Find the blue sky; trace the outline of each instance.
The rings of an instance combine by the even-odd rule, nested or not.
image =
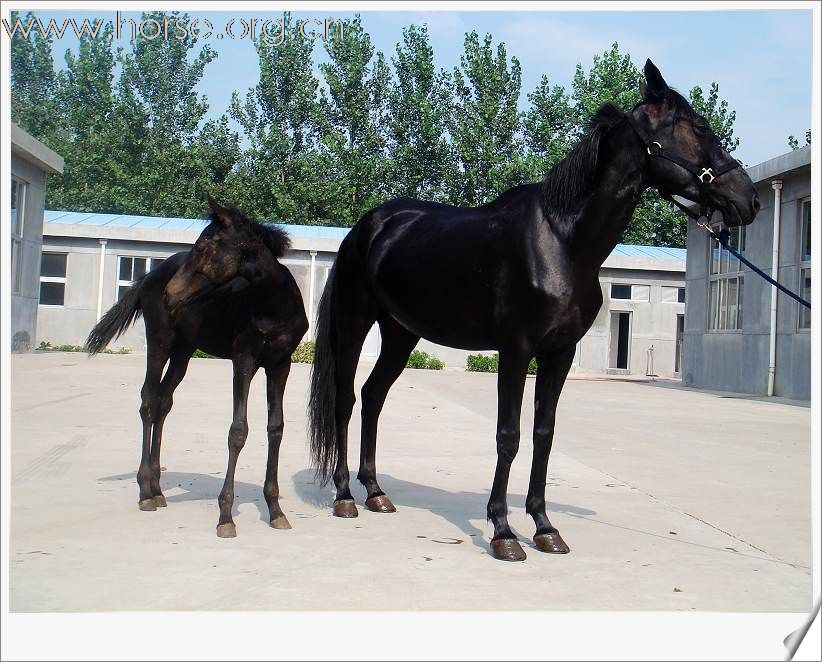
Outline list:
[[[685,92],[698,83],[706,90],[712,81],[718,81],[721,94],[737,112],[735,130],[742,143],[735,156],[752,165],[787,151],[788,134],[803,138],[811,120],[811,60],[812,34],[810,10],[741,10],[733,11],[649,12],[630,11],[456,12],[361,11],[363,22],[376,47],[390,57],[405,25],[427,23],[438,67],[450,69],[459,63],[465,33],[475,28],[481,35],[490,32],[496,41],[505,41],[509,55],[518,57],[523,69],[521,107],[527,106],[526,96],[543,74],[569,89],[577,62],[587,70],[594,56],[606,50],[616,40],[639,66],[649,57],[658,65],[669,84]],[[212,39],[207,41],[220,55],[207,68],[200,90],[209,97],[210,115],[217,116],[226,110],[233,90],[244,91],[258,82],[257,56],[250,40]],[[190,10],[190,16],[208,18],[219,33],[230,18],[276,18],[281,14],[247,10],[220,12]],[[41,19],[100,18],[113,20],[114,12],[37,13]],[[67,36],[55,44],[55,60],[62,65],[62,53],[68,48],[76,48],[76,38]],[[293,12],[296,18],[348,17],[350,12]],[[319,62],[324,51],[318,39],[315,55]],[[139,19],[138,13],[126,12],[122,17]]]

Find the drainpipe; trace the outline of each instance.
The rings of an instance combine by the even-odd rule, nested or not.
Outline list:
[[[313,339],[314,315],[315,283],[315,261],[317,253],[316,251],[310,251],[310,266],[309,289],[308,318],[309,326],[307,334],[309,339]]]
[[[100,245],[99,271],[98,276],[98,289],[97,298],[96,321],[99,322],[102,316],[102,303],[103,293],[104,271],[104,267],[106,252],[107,239],[102,238],[98,240]]]
[[[774,396],[774,390],[776,363],[777,315],[778,291],[776,287],[772,285],[771,290],[770,319],[769,344],[769,362],[767,396]],[[774,194],[773,229],[772,264],[772,272],[771,276],[774,280],[778,280],[781,203],[781,192],[783,184],[782,180],[773,180],[771,184]]]

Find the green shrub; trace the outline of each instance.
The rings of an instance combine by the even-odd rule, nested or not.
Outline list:
[[[498,372],[499,366],[499,353],[491,355],[483,355],[477,354],[468,356],[467,361],[466,370],[476,372],[487,372],[494,373]],[[528,374],[535,375],[537,371],[537,363],[535,358],[531,358],[527,369]]]
[[[494,373],[498,372],[499,360],[499,354],[496,353],[492,355],[472,354],[467,357],[466,367],[467,371],[478,372],[487,372]]]
[[[414,350],[410,355],[407,362],[406,367],[416,369],[442,370],[446,365],[441,360],[436,357],[432,356],[425,352],[420,350]]]
[[[302,363],[313,364],[315,351],[315,343],[311,341],[302,341],[297,347],[293,353],[291,359],[292,363]]]
[[[87,351],[84,346],[67,344],[59,345],[51,345],[51,343],[47,341],[41,341],[39,345],[36,349],[40,351],[61,352],[70,352],[83,353]],[[131,352],[130,348],[124,347],[117,349],[104,348],[100,353],[121,355],[128,354]]]
[[[217,357],[207,353],[200,349],[196,349],[192,354],[192,358],[200,358],[213,359]]]

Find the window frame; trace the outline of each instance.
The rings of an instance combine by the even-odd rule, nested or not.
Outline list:
[[[608,291],[609,300],[618,302],[641,303],[646,303],[650,302],[651,287],[650,284],[619,281],[610,281]],[[626,286],[630,288],[631,295],[630,298],[617,298],[613,297],[612,293],[614,285]],[[648,297],[639,299],[634,297],[634,287],[648,287]]]
[[[708,272],[706,282],[706,333],[743,333],[744,308],[744,287],[746,271],[742,262],[736,258],[716,240],[708,237]],[[731,233],[738,232],[737,243],[739,253],[745,253],[747,239],[745,226],[737,226],[730,229]],[[728,304],[726,297],[731,281],[736,281],[735,288],[735,300],[733,306]],[[731,328],[727,327],[727,320],[732,309],[735,314],[735,326]],[[719,250],[718,269],[714,274],[715,256],[715,250]],[[734,271],[729,270],[732,263],[737,267]],[[715,298],[718,300],[716,310],[713,307]],[[714,284],[716,284],[716,293],[714,297]],[[711,326],[716,320],[717,326]]]
[[[134,282],[134,265],[133,260],[138,259],[146,259],[146,274],[153,269],[168,257],[164,256],[131,255],[117,254],[116,273],[114,295],[114,302],[119,301],[119,295],[120,287],[131,287]],[[131,270],[132,280],[123,280],[120,278],[121,268],[121,260],[126,259],[132,260],[132,266]]]
[[[805,215],[804,211],[807,204],[809,210],[807,219],[811,230],[812,214],[812,210],[811,195],[799,200],[799,234],[797,264],[797,271],[798,277],[797,290],[802,298],[810,299],[810,292],[803,291],[803,287],[806,271],[812,277],[811,264],[812,266],[812,256],[810,252],[812,248],[812,241],[808,247],[808,254],[810,259],[805,260],[804,242],[805,234]],[[806,308],[797,302],[795,305],[797,310],[796,323],[797,332],[805,333],[809,333],[811,328],[810,310]],[[807,326],[803,325],[803,319],[807,319]]]
[[[25,229],[25,217],[27,209],[29,184],[24,180],[12,174],[11,179],[11,197],[13,201],[16,197],[15,206],[9,208],[16,211],[14,219],[10,219],[11,224],[11,294],[18,295],[22,293],[23,236]],[[13,190],[17,187],[16,196]]]
[[[668,305],[685,305],[686,288],[685,286],[673,285],[660,285],[660,294],[659,299],[660,303]],[[677,295],[675,301],[668,301],[663,298],[662,291],[666,288],[677,290]],[[679,299],[679,295],[682,291],[683,300],[681,302]]]
[[[66,293],[67,287],[68,260],[70,252],[47,250],[41,252],[41,272],[39,276],[38,287],[38,306],[42,306],[48,308],[65,308]],[[65,256],[65,265],[64,276],[60,277],[56,276],[42,276],[42,255],[45,254],[61,255]],[[40,302],[41,296],[41,287],[43,282],[50,283],[61,283],[64,285],[63,292],[63,304],[45,304]]]

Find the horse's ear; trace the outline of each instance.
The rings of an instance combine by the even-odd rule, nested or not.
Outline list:
[[[213,198],[210,193],[207,193],[207,198],[214,220],[218,222],[225,227],[230,227],[233,223],[233,217],[232,213]]]
[[[645,81],[640,83],[640,90],[642,97],[645,101],[661,101],[665,99],[669,88],[659,70],[650,59],[647,59],[644,68]]]

